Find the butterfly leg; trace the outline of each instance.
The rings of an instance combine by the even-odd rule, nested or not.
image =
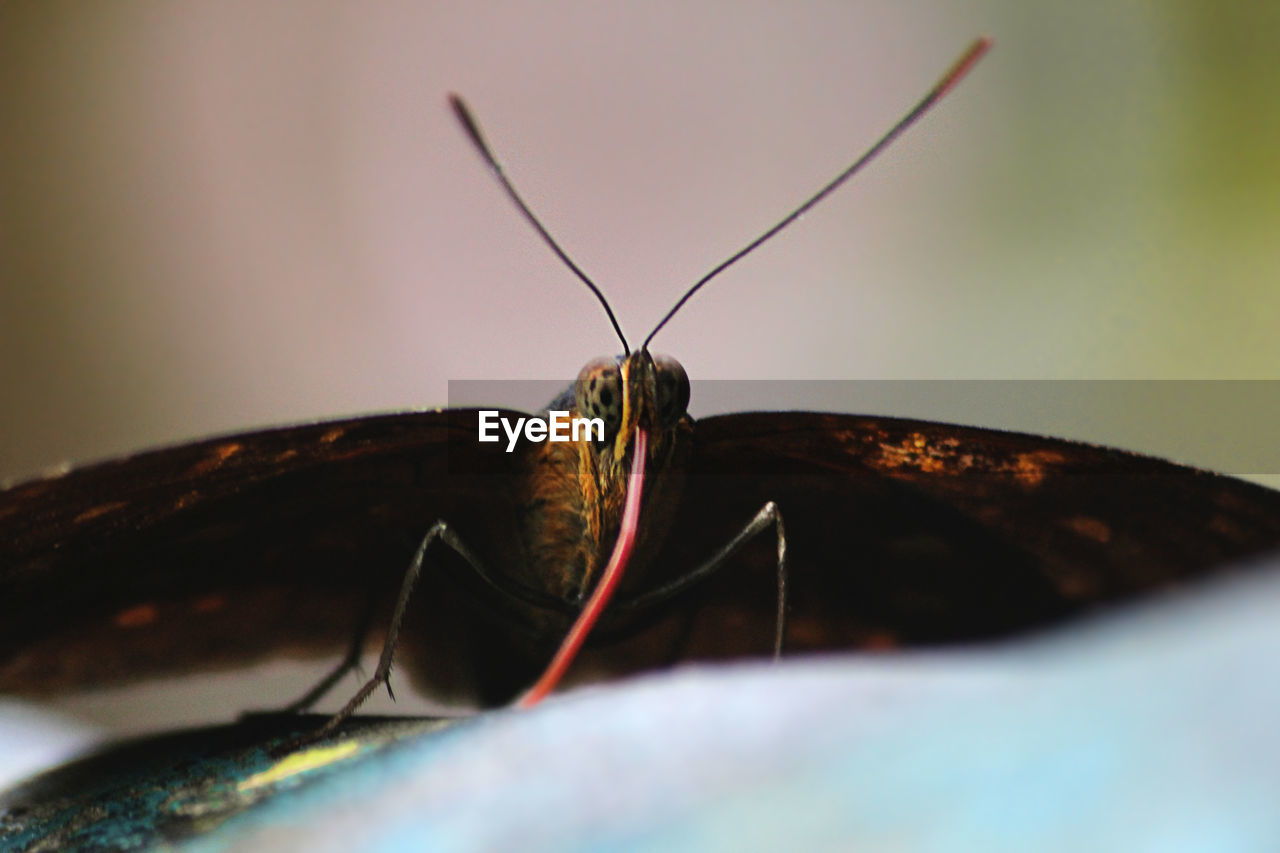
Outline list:
[[[777,606],[773,654],[775,660],[780,658],[786,631],[787,607],[786,537],[783,518],[777,505],[770,500],[737,535],[705,562],[686,574],[646,594],[618,603],[619,610],[642,610],[672,598],[723,568],[734,554],[755,537],[772,527],[775,532],[777,544]]]
[[[366,597],[366,601],[352,634],[350,643],[343,660],[302,696],[282,709],[283,713],[301,713],[309,710],[347,674],[360,668],[365,642],[372,624],[375,607],[375,592],[370,588]]]
[[[390,676],[394,654],[409,600],[420,575],[428,549],[437,539],[460,555],[483,579],[488,577],[479,560],[444,520],[435,522],[422,540],[403,578],[378,664],[374,672],[347,703],[320,728],[305,738],[305,742],[321,739],[331,733],[355,712],[379,686],[385,684],[389,695],[394,699],[390,683]]]

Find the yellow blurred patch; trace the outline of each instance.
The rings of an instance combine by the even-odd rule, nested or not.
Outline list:
[[[244,792],[260,787],[276,783],[295,775],[312,770],[349,757],[358,750],[359,744],[355,741],[347,741],[337,745],[313,748],[293,754],[281,760],[271,767],[244,780],[237,785],[237,791]]]

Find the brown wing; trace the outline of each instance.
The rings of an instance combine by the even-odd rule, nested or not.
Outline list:
[[[392,595],[420,537],[436,518],[446,518],[495,571],[518,557],[512,501],[516,457],[475,442],[475,412],[452,411],[365,419],[256,433],[146,454],[0,492],[0,691],[37,692],[128,677],[346,640],[368,592]],[[721,546],[769,499],[780,505],[787,523],[793,609],[788,645],[793,650],[864,648],[991,638],[1050,624],[1087,608],[1202,575],[1280,545],[1280,494],[1247,483],[1117,451],[1038,437],[920,422],[802,413],[763,413],[711,418],[698,423],[688,488],[650,583],[684,574]],[[416,593],[407,648],[438,693],[501,699],[528,682],[557,639],[520,633],[520,603],[489,593],[443,552],[434,563],[456,571],[427,573]],[[579,667],[579,676],[652,667],[682,657],[722,657],[767,652],[773,629],[775,543],[766,535],[742,552],[718,576],[648,614],[642,625],[616,622]]]
[[[446,519],[495,564],[518,554],[510,498],[513,459],[496,445],[477,443],[475,412],[454,410],[356,419],[252,433],[155,451],[0,491],[0,691],[32,693],[266,655],[283,648],[299,651],[347,640],[369,594],[393,595],[417,543],[435,519]]]
[[[670,578],[697,566],[741,528],[767,500],[776,502],[785,518],[791,575],[791,624],[786,643],[791,650],[876,648],[990,639],[1050,625],[1084,611],[1233,567],[1253,556],[1280,548],[1280,493],[1246,482],[1116,450],[1029,435],[914,421],[812,413],[748,413],[699,420],[685,498],[661,559],[661,570]],[[648,633],[591,656],[590,665],[604,671],[660,656],[724,657],[769,652],[774,622],[776,549],[772,534],[765,534],[690,598],[697,604],[681,617],[674,603]]]

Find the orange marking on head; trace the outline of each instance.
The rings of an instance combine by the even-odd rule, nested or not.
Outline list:
[[[147,626],[156,622],[159,617],[159,612],[154,604],[146,603],[122,610],[113,616],[113,624],[121,628],[138,628]]]

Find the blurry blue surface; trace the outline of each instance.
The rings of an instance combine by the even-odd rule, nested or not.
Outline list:
[[[47,708],[6,697],[0,697],[0,791],[4,790],[25,777],[70,759],[103,740],[103,735],[92,727],[51,712]]]
[[[194,850],[301,848],[314,850],[595,849],[715,850],[832,848],[934,850],[1280,850],[1280,665],[1280,575],[1272,571],[1134,608],[1051,637],[982,651],[794,661],[779,665],[692,668],[559,697],[530,712],[499,712],[434,734],[287,793],[189,845]]]

